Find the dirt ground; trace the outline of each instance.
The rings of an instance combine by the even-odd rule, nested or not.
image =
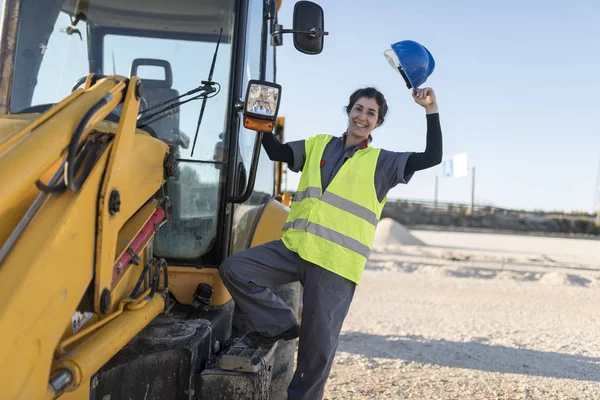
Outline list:
[[[388,234],[380,233],[342,331],[338,351],[326,390],[325,399],[545,399],[600,399],[600,241],[466,233],[408,231],[388,222],[380,225]]]

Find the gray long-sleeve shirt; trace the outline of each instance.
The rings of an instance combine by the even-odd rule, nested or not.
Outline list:
[[[375,187],[378,199],[381,203],[391,188],[399,184],[406,184],[412,178],[413,172],[405,176],[405,167],[408,159],[412,152],[394,152],[382,149],[377,162],[375,173]],[[325,191],[328,186],[347,159],[351,158],[360,147],[360,145],[356,145],[345,148],[345,141],[343,137],[333,137],[326,146],[322,156],[321,169],[322,190]],[[293,165],[287,165],[293,172],[300,172],[303,168],[306,159],[305,140],[300,140],[286,143],[293,150]]]

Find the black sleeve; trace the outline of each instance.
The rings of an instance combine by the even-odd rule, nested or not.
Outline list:
[[[293,164],[293,152],[291,148],[287,144],[283,144],[277,140],[273,134],[269,132],[264,132],[262,139],[262,144],[271,161],[286,162],[284,163]]]
[[[438,113],[433,114],[429,114],[426,116],[427,120],[427,130],[426,147],[424,152],[416,152],[410,155],[407,161],[404,173],[406,176],[420,170],[426,169],[432,167],[441,163],[443,151],[442,146],[442,138],[441,127]]]

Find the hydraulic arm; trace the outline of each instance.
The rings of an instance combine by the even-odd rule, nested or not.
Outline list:
[[[0,392],[8,398],[36,399],[57,397],[61,392],[79,389],[89,392],[90,377],[164,309],[166,295],[158,288],[161,266],[166,276],[166,264],[151,258],[145,249],[158,228],[165,220],[168,201],[161,195],[161,188],[171,168],[164,168],[169,159],[167,145],[136,128],[141,86],[137,77],[129,79],[117,75],[97,80],[90,74],[84,86],[42,114],[9,115],[0,117],[0,310],[0,323],[2,327]],[[90,316],[82,327],[72,317],[77,310]],[[104,120],[111,114],[118,123]],[[115,110],[122,104],[120,115]]]

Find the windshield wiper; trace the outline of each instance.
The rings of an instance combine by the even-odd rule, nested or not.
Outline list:
[[[201,81],[202,85],[187,92],[179,96],[167,100],[151,107],[140,112],[138,118],[137,127],[142,129],[148,125],[161,119],[169,115],[169,111],[174,109],[185,103],[202,98],[206,99],[207,98],[216,96],[220,90],[220,83],[209,81]],[[200,92],[200,94],[188,99],[174,103],[174,102],[187,96],[195,94]],[[150,111],[158,109],[158,111],[148,114]]]
[[[194,137],[191,153],[190,157],[193,157],[196,142],[199,130],[204,113],[206,104],[207,97],[204,97],[198,119],[196,130]],[[222,35],[223,28],[221,27],[215,50],[213,57],[211,66],[208,77],[207,82],[211,82],[213,76],[217,55]]]

